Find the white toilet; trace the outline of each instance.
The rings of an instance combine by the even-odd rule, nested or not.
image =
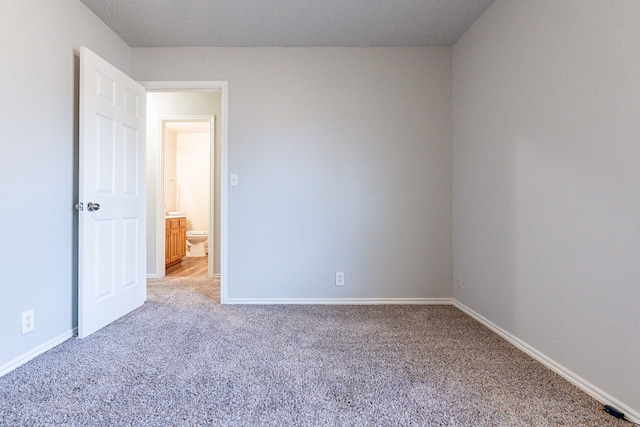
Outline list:
[[[197,257],[206,256],[205,243],[208,238],[208,231],[187,231],[186,235],[187,241],[187,257]]]

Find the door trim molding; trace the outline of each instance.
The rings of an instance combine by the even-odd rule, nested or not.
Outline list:
[[[220,145],[220,234],[220,304],[227,304],[227,284],[228,220],[228,191],[227,187],[228,163],[228,81],[138,81],[149,92],[173,92],[177,91],[192,92],[221,90]],[[156,221],[164,221],[164,213],[161,206],[160,213],[156,212]],[[164,264],[164,258],[161,263]]]

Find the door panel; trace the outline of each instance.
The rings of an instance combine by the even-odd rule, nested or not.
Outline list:
[[[80,51],[80,103],[79,196],[84,208],[79,214],[79,270],[78,337],[83,338],[143,304],[146,298],[146,276],[144,268],[146,259],[145,175],[145,138],[145,92],[143,87],[83,46]],[[89,209],[90,202],[98,205]]]

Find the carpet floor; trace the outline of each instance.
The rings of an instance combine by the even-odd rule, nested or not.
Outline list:
[[[148,303],[84,340],[71,339],[0,378],[0,426],[535,426],[629,426],[604,413],[600,404],[454,307],[434,306],[218,305],[215,301],[220,290],[208,279],[177,278],[149,281]]]

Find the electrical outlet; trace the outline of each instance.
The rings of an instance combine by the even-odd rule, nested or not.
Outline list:
[[[454,274],[454,283],[457,288],[462,288],[463,286],[462,282],[462,278],[461,278],[460,274]]]
[[[343,272],[336,272],[335,277],[335,285],[338,286],[344,286],[345,282],[345,273]]]
[[[35,329],[34,314],[34,310],[32,309],[30,310],[22,313],[22,334],[25,334],[34,330]]]

